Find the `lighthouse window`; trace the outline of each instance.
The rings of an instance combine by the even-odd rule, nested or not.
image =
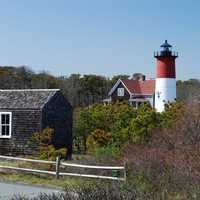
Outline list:
[[[118,96],[124,96],[124,88],[118,88],[117,92]]]

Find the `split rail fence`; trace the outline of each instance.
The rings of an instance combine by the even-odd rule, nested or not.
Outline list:
[[[50,164],[55,166],[55,170],[53,171],[44,170],[28,168],[18,167],[12,166],[0,165],[0,169],[21,171],[32,173],[47,174],[56,176],[56,178],[59,178],[59,176],[68,176],[83,177],[92,178],[105,179],[122,181],[126,181],[127,177],[127,165],[125,161],[123,166],[101,166],[87,165],[75,164],[64,162],[58,157],[57,156],[56,161],[38,160],[22,158],[8,156],[4,156],[0,155],[0,159],[6,160],[21,161],[42,164]],[[90,174],[72,173],[64,172],[60,171],[61,167],[65,167],[82,168],[88,169],[105,170],[112,170],[112,172],[115,172],[113,176],[106,176]],[[120,172],[121,170],[124,174],[120,176],[122,177],[118,177],[116,172]]]

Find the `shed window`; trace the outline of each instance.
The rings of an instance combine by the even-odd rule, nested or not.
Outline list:
[[[11,123],[12,113],[10,112],[0,112],[0,138],[10,138],[11,136]]]
[[[118,88],[117,92],[118,94],[118,96],[124,96],[124,88]]]

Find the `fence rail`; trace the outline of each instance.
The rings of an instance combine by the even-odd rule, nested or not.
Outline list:
[[[62,165],[67,166],[76,167],[81,168],[96,169],[104,169],[117,170],[121,170],[119,169],[123,170],[124,168],[124,166],[114,167],[116,166],[93,166],[87,165],[73,164],[62,162]]]
[[[36,169],[24,168],[17,167],[7,166],[0,165],[0,168],[4,169],[8,169],[21,171],[28,172],[33,172],[46,174],[50,174],[55,175],[55,172],[51,171],[41,170]]]
[[[70,163],[62,162],[58,156],[55,161],[40,160],[21,158],[8,156],[4,156],[0,155],[0,159],[9,160],[23,161],[28,162],[39,163],[55,165],[55,169],[54,171],[50,171],[37,169],[26,168],[20,167],[8,166],[0,165],[0,169],[13,170],[22,171],[32,173],[37,173],[44,174],[55,175],[57,179],[60,176],[68,176],[83,177],[92,178],[105,179],[122,181],[126,181],[127,173],[126,161],[124,164],[124,166],[101,166],[85,165]],[[88,169],[107,170],[122,171],[123,171],[123,177],[113,176],[104,176],[92,174],[71,173],[61,172],[60,169],[61,167],[66,167],[83,168]]]
[[[31,159],[21,158],[17,157],[5,156],[0,155],[0,159],[14,160],[23,161],[31,162],[40,163],[52,164],[56,164],[56,161],[52,161],[40,160]]]

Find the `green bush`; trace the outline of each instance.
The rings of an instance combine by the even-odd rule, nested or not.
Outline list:
[[[106,146],[110,141],[111,143],[112,137],[111,133],[109,133],[101,129],[97,129],[95,130],[88,136],[87,141],[87,149],[90,150],[91,150],[98,146],[98,147],[102,147]]]
[[[98,158],[104,156],[106,156],[117,157],[121,155],[121,150],[117,147],[113,145],[106,145],[108,146],[101,147],[97,146],[93,148],[93,152],[92,152],[94,156]]]
[[[76,120],[74,129],[75,133],[75,137],[80,137],[84,138],[86,149],[90,152],[97,152],[105,150],[114,148],[123,151],[128,144],[133,143],[139,144],[148,142],[153,132],[155,132],[159,129],[165,127],[171,127],[181,115],[183,104],[178,102],[166,105],[166,111],[162,113],[157,113],[149,104],[145,103],[141,104],[138,109],[135,109],[126,102],[118,102],[118,103],[107,105],[98,104],[81,110]],[[107,152],[113,152],[108,150]],[[111,148],[108,148],[109,145]]]

